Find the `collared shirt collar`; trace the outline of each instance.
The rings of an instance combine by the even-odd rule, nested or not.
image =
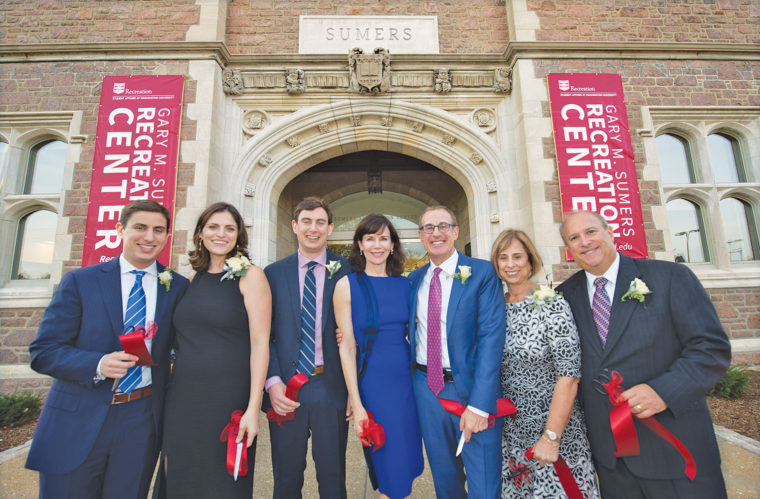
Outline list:
[[[307,265],[309,261],[314,261],[323,266],[325,266],[327,262],[327,252],[325,248],[320,255],[312,260],[306,257],[301,253],[299,248],[297,252],[298,258],[298,263],[299,267]]]
[[[157,263],[155,260],[149,267],[142,269],[138,269],[133,265],[129,262],[126,259],[122,253],[119,258],[120,272],[122,275],[130,272],[133,270],[140,270],[144,271],[154,277],[157,277]]]
[[[611,283],[612,289],[615,289],[618,273],[620,262],[620,254],[616,252],[616,256],[615,259],[606,271],[601,276],[597,276],[587,271],[584,271],[586,276],[588,290],[594,290],[594,280],[599,277],[603,277],[607,279]]]
[[[436,267],[440,267],[445,275],[450,276],[456,273],[457,264],[459,257],[459,253],[455,250],[450,257],[445,260],[441,265],[437,266],[430,262],[428,273],[432,274]]]

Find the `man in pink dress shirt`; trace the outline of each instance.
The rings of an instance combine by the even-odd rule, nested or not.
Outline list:
[[[332,212],[327,204],[319,198],[307,197],[296,206],[291,226],[298,240],[298,252],[268,266],[265,270],[272,292],[272,320],[270,357],[264,410],[271,408],[280,416],[294,411],[293,419],[280,425],[270,421],[270,430],[274,479],[274,498],[301,498],[308,440],[311,436],[320,497],[345,498],[345,458],[348,429],[346,418],[347,395],[335,335],[336,326],[332,304],[332,295],[336,282],[351,269],[347,260],[326,250],[327,238],[333,229]],[[290,400],[285,394],[287,382],[298,373],[305,373],[309,380],[299,391],[298,401]]]

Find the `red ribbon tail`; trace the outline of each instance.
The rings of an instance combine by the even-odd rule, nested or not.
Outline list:
[[[618,457],[636,456],[640,454],[640,448],[631,412],[627,404],[615,406],[610,412],[610,423],[614,440],[617,448],[614,456]]]
[[[231,421],[224,428],[221,434],[220,439],[223,443],[226,439],[227,444],[226,461],[227,472],[233,477],[237,450],[237,444],[236,439],[239,433],[239,428],[240,420],[243,414],[242,410],[234,410],[231,415]],[[240,466],[238,476],[243,476],[248,472],[247,453],[245,448],[247,432],[243,437],[242,443],[244,447],[241,457]]]
[[[563,488],[569,499],[584,499],[583,496],[571,471],[565,460],[560,455],[554,465],[554,467]]]
[[[673,446],[681,455],[685,462],[685,473],[690,480],[694,480],[696,473],[696,465],[693,457],[690,452],[682,442],[657,421],[652,417],[639,420],[644,424],[652,431]]]

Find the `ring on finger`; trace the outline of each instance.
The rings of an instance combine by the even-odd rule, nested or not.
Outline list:
[[[641,404],[637,404],[635,407],[635,408],[638,412],[642,412],[643,410],[643,406],[642,408]]]

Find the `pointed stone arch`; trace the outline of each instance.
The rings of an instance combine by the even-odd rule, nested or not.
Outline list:
[[[440,169],[460,184],[466,194],[473,255],[487,257],[494,234],[499,229],[498,216],[505,198],[497,193],[496,177],[506,168],[492,138],[454,115],[440,109],[390,98],[359,97],[302,109],[269,126],[246,143],[233,167],[232,178],[241,179],[240,184],[229,186],[229,199],[239,199],[253,226],[250,248],[253,255],[261,255],[260,261],[272,261],[275,254],[277,211],[278,200],[285,186],[299,174],[328,159],[358,151],[375,150],[394,152],[422,160]]]

